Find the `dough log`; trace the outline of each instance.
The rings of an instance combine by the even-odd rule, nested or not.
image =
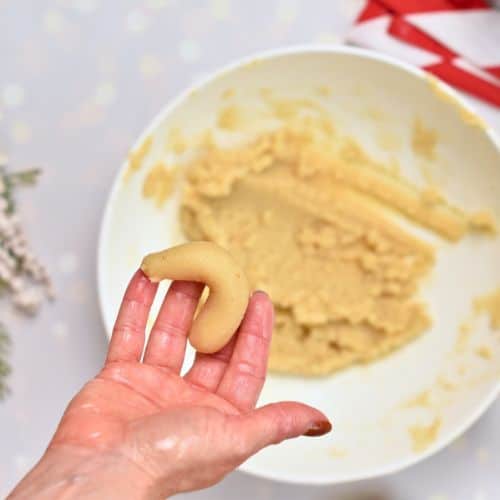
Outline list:
[[[244,272],[226,250],[211,242],[198,241],[176,246],[163,251],[147,255],[143,260],[141,268],[151,281],[156,282],[166,279],[175,280],[194,281],[204,283],[210,290],[209,297],[194,321],[189,336],[190,344],[201,353],[213,353],[222,348],[230,339],[238,327],[243,317],[248,304],[250,292],[249,285]]]

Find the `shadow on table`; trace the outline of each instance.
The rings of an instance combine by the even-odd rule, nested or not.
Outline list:
[[[331,486],[312,486],[281,483],[259,478],[240,472],[236,472],[227,477],[221,484],[208,489],[177,497],[187,500],[218,500],[227,499],[250,500],[400,500],[377,481],[368,481],[361,484],[350,484]]]

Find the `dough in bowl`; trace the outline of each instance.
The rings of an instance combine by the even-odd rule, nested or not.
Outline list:
[[[408,232],[391,214],[392,210],[450,240],[458,240],[473,226],[471,219],[458,209],[450,206],[437,191],[429,190],[422,192],[389,169],[375,163],[351,140],[339,139],[322,118],[316,122],[309,118],[262,134],[249,143],[231,148],[221,148],[209,140],[187,167],[180,222],[188,239],[206,239],[217,243],[228,250],[245,270],[252,288],[263,289],[269,293],[276,307],[276,327],[271,349],[270,366],[271,371],[308,375],[323,375],[355,363],[375,359],[406,343],[426,330],[432,323],[425,306],[416,296],[420,282],[433,266],[434,248]]]

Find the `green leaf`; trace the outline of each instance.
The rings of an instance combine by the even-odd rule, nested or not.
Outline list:
[[[8,173],[5,167],[0,166],[0,176],[2,179],[5,187],[4,191],[1,195],[7,202],[6,213],[11,214],[15,211],[14,188],[19,185],[33,185],[37,180],[42,171],[37,168],[11,173]]]
[[[0,401],[5,398],[9,391],[7,384],[7,378],[11,371],[10,365],[8,364],[7,359],[10,350],[10,346],[11,342],[4,325],[0,323]]]
[[[6,174],[11,186],[15,186],[21,184],[26,185],[30,185],[35,184],[38,178],[41,173],[41,169],[35,168],[33,169],[17,172]]]

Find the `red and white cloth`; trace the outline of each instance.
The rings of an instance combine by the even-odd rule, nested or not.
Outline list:
[[[422,68],[461,90],[465,91],[500,108],[500,11],[491,7],[485,0],[369,0],[358,16],[355,24],[347,36],[347,42],[381,51]]]

